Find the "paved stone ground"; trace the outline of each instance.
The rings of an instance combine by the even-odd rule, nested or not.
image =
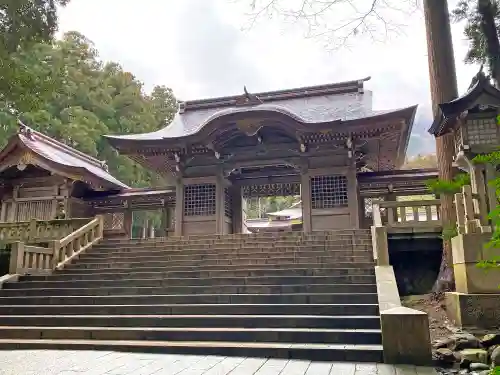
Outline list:
[[[393,366],[377,364],[362,364],[317,362],[290,360],[185,355],[124,353],[116,352],[38,350],[26,351],[0,351],[0,375],[436,375],[435,371],[430,368],[407,366]]]

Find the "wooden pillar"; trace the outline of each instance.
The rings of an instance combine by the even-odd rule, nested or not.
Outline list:
[[[183,236],[184,207],[184,186],[183,181],[179,179],[176,185],[176,192],[175,215],[175,236]]]
[[[301,172],[301,192],[303,229],[304,233],[308,233],[312,232],[312,218],[311,195],[311,187],[310,174],[306,169]]]
[[[133,228],[132,230],[133,222],[133,211],[129,208],[128,207],[128,201],[127,203],[127,207],[124,212],[123,227],[123,229],[125,233],[125,238],[129,238],[128,239],[132,238],[132,234]]]
[[[18,209],[17,208],[17,201],[19,189],[19,186],[14,186],[12,194],[12,198],[11,209],[9,213],[8,222],[14,222],[18,221],[17,214]]]
[[[0,222],[7,222],[7,204],[3,199],[2,202],[0,204]]]
[[[225,209],[225,189],[227,185],[227,180],[221,175],[217,176],[216,185],[216,234],[226,234]]]
[[[360,207],[361,205],[357,178],[356,167],[354,162],[349,168],[346,177],[347,177],[348,199],[348,203],[350,214],[350,223],[352,229],[360,229]]]
[[[169,232],[171,220],[171,214],[170,207],[166,204],[165,204],[162,210],[162,226],[164,233],[164,237],[168,237],[169,236]]]
[[[242,191],[241,186],[233,185],[230,192],[231,196],[231,204],[233,233],[243,233],[243,202]]]

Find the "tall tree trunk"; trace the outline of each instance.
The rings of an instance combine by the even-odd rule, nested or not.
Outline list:
[[[480,15],[481,19],[480,25],[482,33],[486,41],[486,51],[488,63],[490,69],[491,75],[495,82],[496,88],[500,87],[500,44],[495,23],[495,8],[490,0],[479,0],[477,10]]]
[[[449,14],[447,0],[424,0],[424,7],[428,52],[428,57],[432,103],[434,117],[437,113],[439,104],[455,99],[458,95],[455,64]],[[436,148],[439,178],[443,180],[452,180],[452,161],[454,153],[452,134],[446,134],[436,138]],[[454,277],[452,265],[451,241],[443,239],[443,255],[439,274],[433,289],[436,293],[454,289]],[[456,218],[452,197],[441,194],[441,219],[445,230],[455,224]]]

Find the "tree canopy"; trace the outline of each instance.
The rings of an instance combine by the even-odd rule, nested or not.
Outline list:
[[[149,93],[145,93],[141,82],[115,62],[102,62],[92,42],[79,33],[70,32],[54,43],[39,43],[27,48],[21,49],[11,54],[13,76],[8,81],[8,88],[0,99],[0,146],[17,130],[17,117],[28,125],[88,154],[107,161],[111,173],[124,182],[133,186],[153,186],[158,184],[158,177],[126,158],[117,154],[102,137],[103,134],[116,134],[139,133],[153,131],[162,127],[171,120],[177,108],[177,104],[171,89],[163,86],[157,86]]]
[[[2,0],[0,3],[0,51],[9,53],[14,52],[19,48],[37,42],[49,42],[58,26],[57,7],[67,5],[70,0]]]
[[[454,19],[457,21],[467,21],[464,30],[464,34],[469,42],[469,48],[465,60],[468,63],[473,63],[484,64],[488,66],[491,75],[497,82],[497,86],[500,82],[500,44],[499,40],[500,34],[500,2],[497,0],[460,0],[457,7],[453,12]]]

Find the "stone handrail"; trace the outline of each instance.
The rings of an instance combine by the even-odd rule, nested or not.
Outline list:
[[[55,266],[55,269],[62,269],[74,259],[79,257],[78,256],[83,252],[101,239],[103,238],[104,226],[104,217],[99,215],[90,222],[64,238],[60,240],[56,240],[51,243],[58,262]]]
[[[10,262],[9,273],[21,275],[25,274],[38,275],[42,275],[49,274],[56,269],[61,269],[88,248],[103,238],[103,216],[99,216],[89,222],[86,218],[86,224],[80,227],[60,240],[49,240],[49,247],[32,246],[26,245],[22,241],[17,241],[12,244]]]
[[[425,226],[441,226],[441,220],[439,211],[440,205],[440,200],[421,200],[417,201],[396,201],[378,202],[373,204],[373,220],[374,226],[385,226],[389,228]]]
[[[49,220],[44,221],[40,220],[34,220],[22,222],[12,222],[0,223],[0,241],[7,243],[20,241],[26,243],[30,243],[45,242],[63,237],[73,232],[90,221],[90,218],[71,218],[73,219]]]
[[[42,275],[49,274],[52,270],[54,255],[51,249],[43,247],[26,245],[22,242],[13,242],[11,249],[11,253],[9,271],[10,274],[21,274]]]
[[[485,203],[479,194],[474,194],[471,186],[466,185],[462,187],[461,192],[454,195],[454,201],[457,219],[457,230],[459,234],[476,233],[487,233],[491,232],[491,226],[488,225],[488,209]]]

